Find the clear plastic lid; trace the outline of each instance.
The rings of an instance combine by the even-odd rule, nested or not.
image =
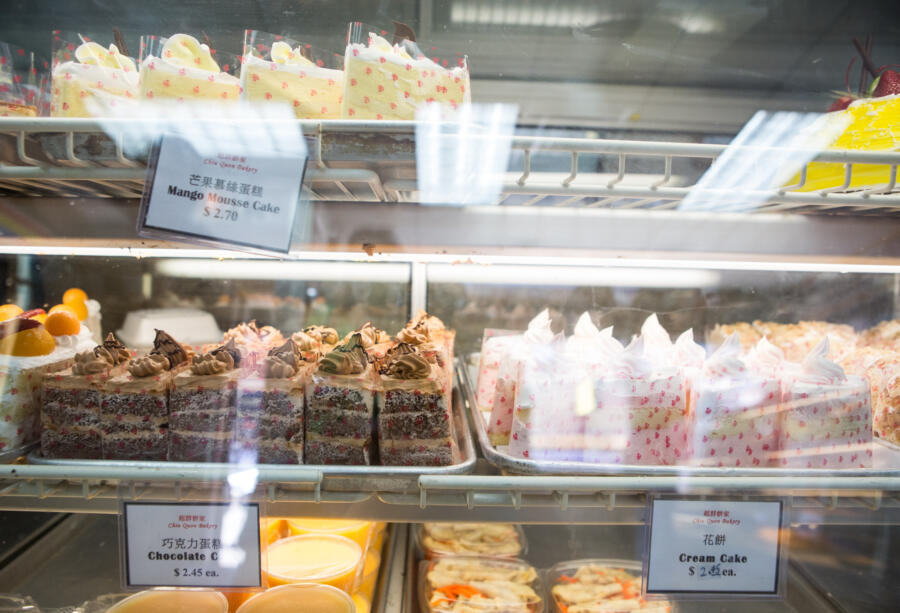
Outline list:
[[[417,546],[423,557],[430,559],[444,556],[457,555],[514,558],[525,555],[527,551],[527,541],[524,533],[520,526],[514,524],[494,523],[424,523],[416,526],[415,533]]]
[[[37,605],[30,597],[14,595],[0,595],[0,613],[40,613],[41,609]]]
[[[357,609],[352,598],[341,590],[331,586],[312,583],[298,583],[279,586],[267,590],[250,598],[237,609],[237,613],[355,613]]]
[[[157,587],[137,593],[115,602],[118,595],[106,595],[83,605],[82,613],[139,613],[159,611],[167,611],[173,613],[228,613],[228,601],[222,593],[211,589],[195,588]]]
[[[592,605],[591,611],[598,613],[616,613],[639,610],[649,613],[671,613],[676,609],[670,602],[663,600],[645,600],[642,596],[642,566],[639,561],[633,560],[592,558],[567,561],[556,564],[546,572],[546,581],[549,598],[553,605],[553,612],[564,613],[574,605]]]
[[[422,561],[419,568],[419,594],[421,611],[431,613],[451,612],[463,605],[475,610],[509,613],[543,613],[545,606],[542,583],[539,575],[533,566],[522,560],[465,556],[456,556]]]

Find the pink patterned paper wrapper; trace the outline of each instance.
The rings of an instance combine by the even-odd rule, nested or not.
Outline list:
[[[900,444],[900,352],[868,347],[859,348],[841,363],[847,372],[862,376],[867,380],[870,386],[873,415],[873,431],[878,437],[896,444]]]
[[[872,466],[872,431],[869,387],[864,379],[850,375],[844,383],[831,385],[795,384],[786,393],[782,413],[780,466],[790,468],[818,468],[829,469],[868,468]]]
[[[690,457],[690,435],[688,417],[688,392],[685,376],[674,371],[671,375],[657,374],[645,379],[602,379],[595,384],[594,393],[597,408],[589,415],[585,427],[583,460],[587,462],[610,464],[672,465],[682,463]]]
[[[509,444],[509,453],[516,457],[538,460],[577,461],[582,460],[584,431],[588,418],[576,414],[576,405],[579,400],[579,383],[585,383],[590,390],[591,380],[583,370],[572,368],[567,362],[557,361],[555,365],[537,364],[530,360],[523,364],[515,401]]]
[[[505,354],[516,340],[521,340],[521,332],[508,330],[492,329],[486,329],[484,333],[480,358],[478,376],[476,384],[476,403],[479,409],[483,411],[492,410],[497,377],[501,362]]]
[[[750,377],[741,380],[716,378],[700,380],[691,392],[693,466],[760,467],[775,466],[777,461],[779,416],[779,407],[782,395],[780,380]]]

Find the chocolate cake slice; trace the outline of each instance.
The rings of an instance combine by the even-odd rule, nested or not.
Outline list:
[[[400,343],[388,351],[379,368],[378,397],[379,414],[377,420],[380,461],[382,465],[449,466],[459,460],[451,407],[451,388],[444,371],[436,362],[431,362],[409,344]]]
[[[167,434],[169,417],[168,404],[168,394],[176,374],[188,366],[190,349],[183,346],[163,330],[156,330],[153,349],[148,355],[131,360],[126,372],[111,377],[100,392],[100,410],[101,448],[104,459],[141,460],[165,460],[167,456]]]
[[[101,459],[102,455],[100,415],[100,394],[109,379],[125,372],[131,356],[126,347],[109,334],[105,341],[90,351],[76,354],[74,366],[61,372],[44,375],[43,383],[44,392],[41,413],[41,452],[44,457],[57,458]]]
[[[374,369],[370,363],[360,333],[355,333],[345,342],[326,354],[319,363],[318,368],[306,385],[306,450],[305,455],[307,464],[343,464],[366,465],[373,463],[373,443],[375,406],[375,392]]]

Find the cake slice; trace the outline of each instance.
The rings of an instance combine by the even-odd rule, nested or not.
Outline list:
[[[325,52],[312,52],[312,47],[282,38],[273,42],[266,55],[266,45],[245,44],[241,73],[242,99],[253,103],[280,103],[290,107],[298,119],[340,119],[344,76],[343,70],[337,68],[343,64],[342,56]],[[260,35],[259,31],[247,31],[248,35]]]
[[[122,54],[116,46],[111,44],[108,49],[94,42],[84,42],[72,51],[68,47],[57,52],[52,73],[52,86],[50,104],[51,115],[55,117],[91,117],[132,114],[136,113],[139,90],[139,77],[134,60]]]
[[[188,366],[191,352],[162,330],[156,330],[153,349],[148,355],[134,359],[130,363],[126,372],[114,376],[109,379],[100,394],[101,451],[104,459],[137,460],[165,460],[167,456],[168,396],[175,375]]]
[[[458,456],[451,406],[451,387],[441,367],[428,361],[410,344],[399,343],[388,351],[379,367],[378,416],[378,439],[381,465],[447,466],[456,463]]]
[[[100,395],[109,379],[124,373],[132,356],[127,348],[110,333],[104,342],[90,351],[80,353],[75,356],[75,365],[61,372],[45,375],[43,381],[43,403],[41,411],[41,451],[44,458],[71,458],[102,459],[100,416]]]
[[[174,376],[170,398],[168,459],[172,461],[225,462],[229,460],[237,410],[237,388],[241,373],[242,356],[233,338],[226,343],[208,352],[194,357],[189,368]]]
[[[253,455],[256,462],[270,464],[302,464],[304,447],[304,402],[305,386],[315,365],[315,358],[310,362],[305,361],[303,353],[293,339],[288,339],[284,344],[271,350],[261,363],[258,372],[259,376],[243,380],[239,384],[237,411],[236,447],[238,452]]]
[[[142,57],[140,68],[140,96],[143,101],[164,100],[182,102],[194,100],[199,101],[226,103],[238,103],[240,84],[239,79],[222,70],[219,65],[212,57],[212,52],[206,44],[202,44],[195,38],[186,34],[176,34],[164,41],[158,57],[152,54]]]
[[[445,67],[424,56],[413,42],[403,41],[403,45],[392,45],[376,34],[369,32],[367,44],[352,43],[347,46],[345,54],[345,75],[341,117],[349,119],[369,119],[414,120],[418,106],[434,103],[449,106],[455,109],[470,101],[469,73],[465,58],[458,58],[457,66]]]
[[[367,465],[372,463],[374,450],[373,439],[375,407],[376,409],[374,371],[364,347],[361,334],[357,333],[324,356],[306,386],[306,463],[311,464],[346,464]]]

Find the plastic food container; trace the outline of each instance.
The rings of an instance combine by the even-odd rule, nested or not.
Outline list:
[[[356,607],[356,613],[370,613],[371,609],[371,603],[370,599],[360,593],[355,593],[351,597]]]
[[[195,345],[220,342],[223,334],[210,313],[196,309],[182,308],[169,308],[165,309],[151,309],[128,312],[122,328],[116,331],[116,335],[131,349],[152,346],[155,335],[155,329],[165,330],[181,343]]]
[[[523,531],[520,526],[511,524],[461,523],[427,523],[417,525],[415,531],[416,544],[423,557],[430,559],[452,555],[516,558],[525,555],[527,551],[527,542]]]
[[[263,548],[270,545],[284,536],[285,523],[283,519],[279,518],[260,518],[260,538]]]
[[[351,539],[364,549],[368,546],[370,534],[373,530],[374,523],[369,521],[314,518],[287,518],[288,533],[292,536],[311,534],[327,534],[341,536]]]
[[[251,598],[245,602],[237,609],[237,613],[355,613],[357,610],[351,597],[339,589],[330,586],[313,583],[296,584],[284,585],[269,589]]]
[[[419,568],[419,591],[420,608],[423,613],[441,613],[454,611],[460,600],[480,611],[500,613],[543,613],[545,609],[541,579],[534,567],[523,560],[464,556],[422,561]],[[503,584],[510,581],[531,589],[530,593],[519,595],[510,592],[509,597],[497,596],[497,590],[503,591]],[[492,598],[484,598],[486,593],[469,584],[476,583],[482,588],[496,580],[496,590],[490,590],[496,595]],[[461,572],[465,572],[466,579],[462,579]]]
[[[573,560],[559,563],[550,568],[546,573],[547,593],[555,613],[566,613],[567,605],[559,599],[558,595],[554,593],[554,587],[561,584],[577,583],[575,576],[579,569],[590,565],[607,569],[611,572],[610,583],[614,584],[626,576],[633,580],[629,590],[630,594],[622,594],[630,597],[625,600],[638,600],[640,604],[636,609],[632,604],[623,609],[616,606],[613,599],[610,599],[610,608],[595,609],[603,613],[617,613],[635,610],[642,611],[646,613],[673,613],[675,609],[671,602],[663,600],[644,600],[641,595],[642,567],[640,563],[634,560],[610,559],[598,559]],[[596,603],[599,601],[594,599],[589,602]],[[573,603],[569,603],[567,607],[571,607]]]
[[[370,602],[373,598],[378,576],[381,560],[381,555],[379,550],[371,549],[367,552],[358,588],[356,592],[365,596]]]
[[[327,534],[310,534],[281,539],[267,548],[263,561],[263,570],[270,587],[295,583],[319,583],[329,585],[348,592],[353,588],[358,568],[363,558],[363,551],[357,543],[345,537]]]
[[[222,593],[208,589],[190,588],[170,588],[160,587],[140,592],[126,598],[106,610],[107,613],[154,613],[158,611],[165,611],[169,613],[227,613],[229,608],[228,601]]]

